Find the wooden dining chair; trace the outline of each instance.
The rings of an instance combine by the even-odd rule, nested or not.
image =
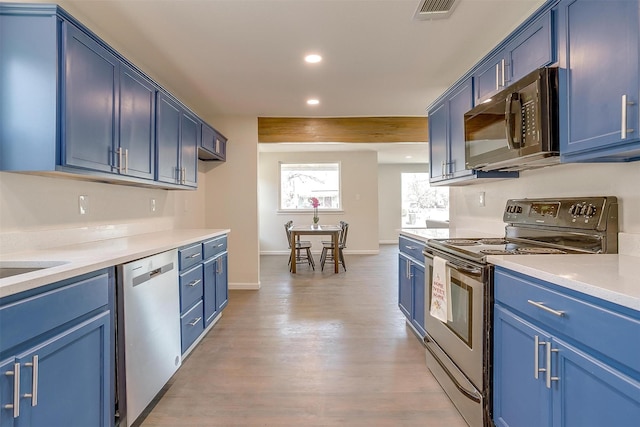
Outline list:
[[[307,262],[315,271],[315,263],[313,257],[311,253],[311,249],[312,245],[310,241],[304,240],[300,240],[299,235],[295,243],[295,252],[296,256],[295,262],[299,264]],[[290,230],[293,225],[293,221],[289,221],[284,224],[287,237],[288,247],[291,251],[291,232]],[[288,263],[290,266],[290,272],[292,260],[290,254]]]
[[[346,246],[348,231],[349,224],[344,221],[340,221],[340,226],[341,230],[339,234],[338,243],[338,256],[339,261],[342,265],[344,270],[346,271],[346,265],[343,250]],[[325,263],[328,260],[333,261],[334,259],[333,243],[330,241],[322,241],[323,247],[320,260],[321,264],[321,270],[323,271]]]

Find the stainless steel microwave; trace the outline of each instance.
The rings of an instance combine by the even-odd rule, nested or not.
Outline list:
[[[468,111],[464,116],[466,168],[485,171],[516,171],[551,165],[559,162],[558,121],[558,77],[556,68],[543,68],[534,71],[496,94],[490,99]]]

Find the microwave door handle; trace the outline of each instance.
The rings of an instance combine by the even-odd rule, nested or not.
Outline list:
[[[513,109],[514,100],[519,107],[520,105],[518,93],[510,93],[507,97],[505,103],[505,128],[508,147],[510,149],[517,149],[519,145],[520,141],[516,141],[514,137],[516,130],[513,119],[514,118]],[[518,108],[519,113],[520,108]]]

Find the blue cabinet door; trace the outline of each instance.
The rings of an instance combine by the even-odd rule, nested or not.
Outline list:
[[[475,105],[483,102],[502,89],[508,84],[508,75],[506,54],[504,50],[500,50],[481,64],[474,73],[473,77],[475,89]]]
[[[425,267],[419,264],[412,263],[411,269],[412,273],[412,287],[413,291],[412,298],[412,310],[411,321],[414,327],[423,337],[426,336],[425,325]]]
[[[179,164],[180,134],[180,124],[182,112],[181,106],[162,92],[158,92],[157,110],[158,108],[156,125],[157,131],[156,178],[158,181],[175,184],[179,182],[181,172],[178,167]]]
[[[630,426],[637,425],[640,419],[640,381],[629,377],[587,354],[558,339],[553,339],[553,345],[554,351],[553,356],[557,355],[557,362],[552,359],[552,376],[560,378],[552,383],[554,420],[553,425],[558,426]]]
[[[73,25],[65,22],[63,26],[63,51],[62,82],[63,92],[62,107],[64,120],[62,128],[62,139],[64,146],[62,164],[66,165],[107,172],[112,172],[114,148],[117,144],[118,106],[118,85],[120,61],[112,54]]]
[[[626,144],[639,138],[639,72],[638,59],[639,45],[638,2],[625,0],[592,1],[586,0],[566,0],[559,5],[560,66],[563,72],[560,76],[560,148],[562,160],[586,160],[602,155],[597,153],[580,157],[573,156],[582,152],[605,149]],[[624,95],[632,105],[621,105]],[[623,139],[623,128],[633,129]],[[626,125],[621,124],[626,113]],[[635,156],[640,156],[640,147],[638,151]]]
[[[181,184],[193,187],[197,187],[197,152],[201,137],[201,122],[194,116],[187,112],[183,111],[181,117],[180,163],[182,169]]]
[[[216,298],[218,309],[218,311],[222,311],[228,303],[228,275],[227,271],[228,263],[228,258],[227,253],[225,253],[216,258]]]
[[[534,70],[548,65],[554,62],[555,56],[552,41],[553,28],[552,11],[550,10],[530,24],[508,47],[508,52],[507,83],[509,84],[514,82],[525,76]]]
[[[412,300],[412,287],[410,274],[411,262],[405,255],[399,253],[399,267],[398,271],[399,275],[398,284],[399,282],[398,297],[398,306],[407,319],[411,320]]]
[[[216,296],[216,259],[210,259],[203,263],[204,267],[204,327],[206,328],[218,314],[218,306]]]
[[[155,169],[155,113],[157,88],[151,81],[127,65],[122,63],[120,77],[120,115],[119,138],[120,151],[116,152],[118,172],[131,176],[149,179],[154,179]]]
[[[465,160],[466,156],[465,141],[464,114],[473,107],[473,89],[471,77],[457,87],[451,94],[448,99],[448,104],[449,142],[450,146],[449,151],[449,167],[447,168],[452,178],[457,178],[465,176],[473,175],[474,171],[466,169],[466,164]]]
[[[551,425],[551,395],[545,385],[544,372],[538,372],[538,379],[535,378],[535,355],[538,355],[538,367],[543,369],[545,361],[544,345],[540,345],[536,349],[534,337],[537,336],[540,343],[545,343],[550,340],[550,336],[541,330],[497,305],[494,312],[494,348],[493,401],[494,421],[497,427],[538,427]]]
[[[448,132],[447,128],[448,106],[444,100],[429,110],[428,118],[429,122],[428,128],[429,136],[429,143],[430,159],[429,163],[430,177],[430,182],[437,182],[443,180],[446,176],[445,171],[445,167],[448,161]]]
[[[108,427],[112,424],[113,416],[111,409],[113,406],[111,372],[111,339],[110,312],[104,312],[42,343],[19,355],[15,360],[20,366],[20,389],[21,399],[19,416],[13,420],[15,427],[30,426],[34,427],[55,425],[76,427],[91,426]],[[7,410],[3,408],[3,417],[7,415]]]

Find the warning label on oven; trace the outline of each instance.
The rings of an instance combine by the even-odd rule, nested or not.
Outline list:
[[[433,257],[433,271],[431,287],[431,294],[430,315],[444,322],[452,321],[452,311],[450,294],[451,294],[449,275],[447,271],[447,265],[445,260],[438,257]]]

